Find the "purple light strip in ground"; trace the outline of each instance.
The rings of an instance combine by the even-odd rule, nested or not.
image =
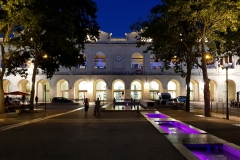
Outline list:
[[[175,121],[173,121],[173,122],[175,126],[179,126],[187,131],[192,134],[199,134],[201,133],[193,128],[190,127],[192,126],[186,125],[185,124]]]
[[[182,133],[187,134],[200,134],[200,132],[195,130],[194,129],[189,127],[189,126],[183,124],[175,121],[168,121],[170,122],[165,121],[161,123],[160,121],[159,126],[166,132],[170,134]]]
[[[156,114],[148,113],[149,114],[145,114],[150,118],[166,118],[168,117],[162,114],[158,114],[160,113]]]
[[[240,160],[238,153],[239,153],[239,149],[236,153],[236,151],[238,149],[230,147],[232,148],[229,150],[233,150],[231,151],[223,149],[227,146],[224,146],[219,148],[219,145],[216,145],[216,147],[220,149],[216,149],[218,150],[211,148],[207,147],[208,145],[208,144],[205,145],[207,150],[203,150],[202,145],[199,148],[199,149],[195,147],[194,149],[188,148],[193,154],[201,160],[216,160],[220,159],[227,160]],[[213,146],[212,143],[211,146]],[[210,149],[207,149],[208,148]]]

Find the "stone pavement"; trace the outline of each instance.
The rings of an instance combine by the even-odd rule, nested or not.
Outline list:
[[[139,115],[136,111],[132,112],[102,112],[100,116],[93,116],[93,105],[91,102],[90,106],[89,115],[85,118],[83,109],[67,114],[61,115],[47,119],[40,119],[46,117],[41,113],[24,113],[15,118],[6,119],[0,122],[1,126],[0,128],[0,146],[1,150],[0,159],[5,159],[9,160],[14,159],[32,159],[38,160],[47,159],[56,159],[67,160],[71,159],[82,160],[131,160],[136,159],[140,160],[155,159],[161,159],[182,160],[186,159],[174,146],[147,121],[143,116]],[[75,105],[71,106],[65,105],[61,105],[56,107],[48,106],[46,118],[55,114],[59,114],[83,107],[82,105]],[[1,130],[1,128],[7,127],[5,123],[8,121],[19,123],[30,122],[31,123],[18,126],[11,125],[15,128],[7,128],[7,130]],[[32,118],[41,120],[36,122],[31,121]]]
[[[82,146],[78,146],[85,156],[84,158],[78,155],[70,155],[77,159],[120,159],[136,159],[140,160],[151,159],[177,160],[186,159],[166,138],[165,136],[160,133],[142,116],[135,112],[102,112],[100,117],[92,116],[94,103],[91,103],[88,117],[84,117],[84,110],[82,109],[72,113],[60,115],[57,117],[50,118],[49,120],[43,120],[48,126],[48,122],[61,122],[65,121],[68,123],[76,123],[83,124],[82,128],[86,137],[81,139],[81,143],[85,145],[90,145],[86,148],[82,148]],[[199,110],[195,111],[187,112],[179,110],[174,110],[167,108],[157,108],[158,111],[193,126],[234,144],[240,145],[240,127],[232,124],[240,124],[240,118],[234,117],[230,117],[230,120],[224,119],[224,115],[213,114],[213,117],[202,117],[198,115],[203,115],[203,111]],[[34,119],[37,119],[63,113],[83,107],[82,105],[54,106],[48,103],[47,112],[29,113],[20,114],[18,117],[12,118],[0,118],[0,130],[4,127],[20,123]],[[96,156],[91,152],[93,148],[99,151]],[[43,159],[50,159],[50,155],[46,154],[45,157],[40,157],[35,159],[45,158]],[[14,157],[6,157],[4,158],[0,156],[0,159],[14,159]],[[59,159],[67,159],[71,156],[66,153],[65,157]],[[56,160],[59,155],[60,157],[60,152],[54,154]],[[75,136],[72,136],[73,140],[70,141],[75,145],[74,141]],[[5,142],[5,147],[11,143],[12,142]],[[8,135],[13,129],[8,129]],[[44,109],[44,106],[39,106],[40,109]],[[96,139],[98,144],[91,140]],[[5,131],[0,131],[0,135]],[[83,131],[77,131],[79,134]],[[99,135],[94,133],[99,132]],[[33,124],[37,126],[38,123]],[[72,148],[68,146],[69,150]],[[33,125],[29,125],[30,128]],[[23,126],[19,126],[20,129]]]

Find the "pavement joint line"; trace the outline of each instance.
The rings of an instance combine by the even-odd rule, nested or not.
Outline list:
[[[82,109],[85,107],[81,107],[67,112],[57,114],[48,116],[41,118],[39,118],[23,122],[7,126],[3,127],[0,128],[0,131],[2,131],[18,127],[32,123],[38,122],[44,120],[59,116],[66,114],[72,113]]]

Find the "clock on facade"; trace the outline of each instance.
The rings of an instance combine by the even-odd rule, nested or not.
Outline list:
[[[118,60],[118,62],[122,60],[122,57],[119,55],[118,54],[115,58],[117,62]]]

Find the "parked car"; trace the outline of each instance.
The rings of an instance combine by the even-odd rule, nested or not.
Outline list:
[[[176,97],[179,102],[184,102],[185,103],[186,102],[186,98],[188,97],[184,96],[179,96],[177,97]]]
[[[75,103],[73,101],[63,97],[54,97],[51,102],[54,103]]]
[[[178,98],[173,98],[169,99],[166,103],[166,105],[173,105],[177,103],[179,103],[177,99]]]
[[[170,98],[171,100],[171,94],[169,93],[159,93],[159,98],[161,106],[162,104],[166,104],[166,103]]]

